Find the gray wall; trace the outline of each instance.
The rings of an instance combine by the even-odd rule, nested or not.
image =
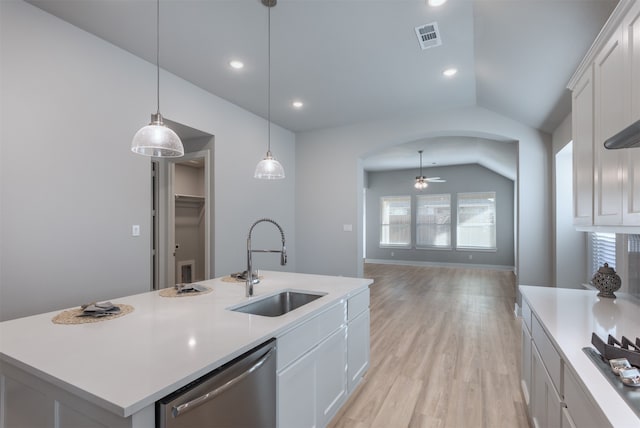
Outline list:
[[[364,174],[360,159],[375,151],[391,146],[439,136],[473,136],[518,144],[518,178],[516,188],[516,212],[518,228],[516,238],[516,267],[519,284],[547,285],[552,283],[551,267],[553,262],[551,254],[552,231],[550,197],[551,155],[551,136],[483,108],[468,107],[453,110],[433,112],[418,112],[414,115],[296,134],[296,167],[305,173],[299,175],[296,184],[296,213],[297,267],[299,271],[357,276],[363,273],[363,223],[362,219]],[[353,232],[344,231],[343,224],[353,224]]]
[[[554,178],[553,182],[554,222],[554,256],[555,287],[581,288],[581,284],[588,282],[587,274],[588,268],[587,233],[576,230],[573,224],[573,167],[572,152],[562,151],[572,139],[571,116],[569,114],[553,134],[553,164]]]
[[[94,300],[105,300],[150,290],[150,159],[130,153],[129,145],[135,132],[148,121],[155,108],[155,66],[21,1],[5,0],[0,2],[0,129],[0,320],[70,307]],[[254,180],[253,170],[266,151],[267,121],[162,70],[161,77],[162,112],[165,117],[215,136],[214,166],[215,276],[241,270],[246,262],[246,233],[252,221],[265,215],[280,221],[287,233],[290,262],[284,269],[295,270],[295,134],[272,125],[272,151],[285,166],[287,179],[274,182]],[[276,256],[260,261],[260,267],[281,269]],[[141,225],[141,237],[131,237],[131,225]],[[276,232],[264,239],[278,244]]]
[[[419,170],[402,170],[367,173],[368,187],[366,193],[366,258],[380,260],[485,265],[513,268],[515,262],[514,251],[514,202],[513,181],[483,167],[478,165],[460,165],[443,167],[431,167],[424,170],[425,176],[439,176],[447,179],[446,183],[433,183],[424,191],[420,192],[413,187],[414,177],[419,175]],[[384,196],[412,195],[412,236],[415,236],[415,196],[422,194],[447,194],[451,194],[451,234],[452,250],[439,249],[435,250],[421,249],[379,248],[380,231],[380,198]],[[466,192],[482,192],[485,191],[496,191],[496,217],[497,221],[496,236],[497,251],[472,251],[455,249],[456,231],[456,194]]]

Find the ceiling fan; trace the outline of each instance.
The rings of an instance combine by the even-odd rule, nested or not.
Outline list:
[[[422,156],[423,150],[419,150],[418,152],[420,156],[420,175],[416,177],[416,180],[414,186],[417,190],[422,190],[428,187],[428,182],[436,182],[441,183],[447,181],[438,177],[424,177],[422,169]]]

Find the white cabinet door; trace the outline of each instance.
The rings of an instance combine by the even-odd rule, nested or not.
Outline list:
[[[347,378],[346,374],[347,364],[347,331],[343,328],[336,332],[320,345],[315,352],[316,356],[316,370],[317,426],[323,427],[327,425],[332,417],[335,415],[346,399],[347,393]]]
[[[531,416],[534,428],[561,428],[562,408],[561,401],[555,390],[552,382],[546,371],[539,353],[534,345],[532,348],[532,381],[531,412]]]
[[[349,322],[348,326],[347,351],[348,355],[348,390],[350,394],[357,386],[361,380],[369,365],[370,347],[370,314],[368,309]]]
[[[640,120],[640,2],[635,2],[628,13],[623,24],[625,41],[627,52],[629,58],[627,67],[630,72],[631,102],[631,123]]]
[[[572,122],[573,144],[573,212],[575,225],[588,226],[593,225],[593,119],[593,68],[589,67],[576,85],[572,94]]]
[[[600,410],[597,403],[590,399],[587,393],[585,393],[577,379],[570,369],[565,368],[564,373],[564,396],[568,417],[576,427],[585,428],[605,428],[611,426]]]
[[[629,89],[626,84],[625,60],[621,29],[618,29],[596,57],[594,67],[594,137],[594,165],[595,169],[594,180],[594,225],[622,225],[622,163],[625,150],[606,150],[603,145],[605,140],[614,135],[628,125],[627,117],[629,112],[626,102]]]
[[[278,427],[283,428],[307,428],[316,427],[316,390],[315,386],[316,378],[316,353],[312,351],[299,359],[277,375],[278,413]]]
[[[525,404],[528,406],[530,415],[531,413],[530,403],[531,401],[531,390],[532,358],[531,353],[532,341],[531,336],[523,319],[522,326],[522,344],[521,367],[521,386],[525,400]]]
[[[622,24],[626,59],[627,80],[630,90],[630,111],[629,124],[640,119],[640,2],[635,2]],[[640,225],[640,148],[624,149],[623,180],[623,190],[624,194],[623,205],[623,225]]]

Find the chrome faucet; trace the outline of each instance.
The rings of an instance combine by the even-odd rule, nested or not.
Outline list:
[[[252,266],[252,252],[273,253],[281,253],[280,263],[283,267],[287,262],[287,256],[285,244],[285,237],[284,232],[281,226],[273,220],[268,218],[263,218],[253,223],[249,230],[247,241],[247,260],[246,291],[245,296],[249,297],[253,296],[253,285],[259,282],[257,274],[254,278]],[[261,222],[269,222],[276,226],[280,230],[282,246],[280,250],[253,250],[251,247],[251,237],[254,227]]]

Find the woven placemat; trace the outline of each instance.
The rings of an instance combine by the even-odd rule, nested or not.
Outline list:
[[[224,282],[235,283],[244,283],[247,281],[244,279],[240,279],[230,276],[226,276],[221,278],[221,280]],[[261,280],[263,279],[263,276],[261,276],[257,277]]]
[[[134,307],[126,304],[116,304],[114,305],[120,308],[120,312],[116,314],[113,314],[100,317],[84,316],[78,316],[83,313],[83,309],[79,308],[63,311],[52,318],[52,322],[56,324],[63,324],[67,325],[76,324],[82,324],[99,322],[113,319],[121,317],[130,313],[134,310]]]
[[[194,292],[178,293],[178,290],[172,287],[170,288],[164,288],[159,291],[159,295],[162,297],[180,297],[195,296],[200,295],[207,294],[213,291],[212,288],[200,285],[200,287],[206,288],[207,290]]]

